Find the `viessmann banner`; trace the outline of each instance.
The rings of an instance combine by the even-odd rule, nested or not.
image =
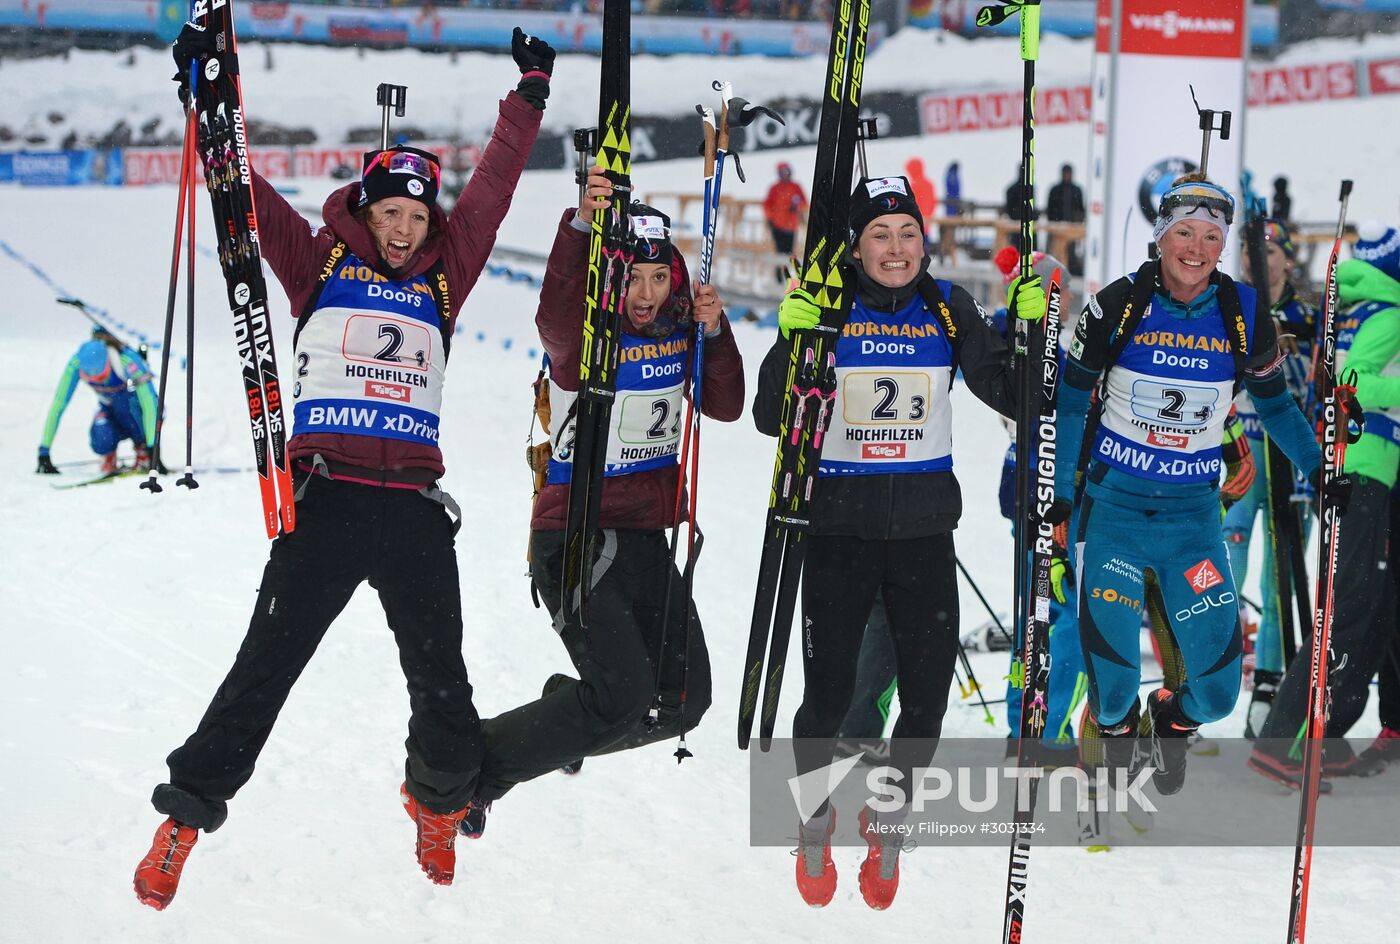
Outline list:
[[[1155,206],[1175,177],[1198,169],[1202,139],[1188,83],[1193,85],[1201,108],[1232,112],[1234,125],[1229,141],[1212,140],[1208,171],[1211,178],[1239,197],[1245,98],[1246,0],[1195,0],[1184,13],[1176,0],[1100,0],[1091,86],[1092,117],[1087,234],[1086,288],[1090,293],[1140,265],[1147,257]]]

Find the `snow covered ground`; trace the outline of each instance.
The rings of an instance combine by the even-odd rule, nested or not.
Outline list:
[[[696,758],[677,768],[666,747],[592,760],[578,778],[552,775],[517,789],[492,812],[485,838],[460,844],[456,886],[431,887],[413,861],[413,830],[397,801],[407,704],[391,638],[372,592],[357,594],[293,693],[252,780],[232,804],[229,823],[194,849],[177,901],[162,915],[137,905],[129,881],[159,819],[147,802],[168,754],[193,728],[241,641],[266,554],[251,474],[204,474],[195,493],[173,487],[154,498],[131,481],[57,492],[52,478],[32,475],[35,446],[59,370],[87,332],[85,322],[53,297],[73,293],[144,334],[160,336],[174,188],[139,190],[0,190],[0,418],[0,595],[12,612],[0,641],[0,941],[416,942],[581,940],[826,941],[869,935],[991,941],[999,930],[1007,855],[1003,849],[917,850],[906,857],[900,896],[890,913],[871,914],[856,891],[857,849],[838,849],[838,899],[822,913],[801,905],[786,851],[748,847],[747,756],[733,747],[734,712],[773,446],[746,422],[706,425],[701,497],[707,543],[695,589],[713,660],[716,704],[689,741]],[[530,484],[521,457],[530,408],[533,291],[521,283],[485,277],[466,302],[443,407],[447,481],[467,518],[458,545],[466,623],[465,653],[483,716],[535,697],[544,678],[569,664],[545,617],[532,607],[523,574]],[[1285,929],[1292,850],[1116,850],[1106,856],[1048,847],[1034,852],[1027,940],[1047,944],[1095,939],[1277,941]],[[1265,110],[1251,127],[1280,159],[1260,173],[1292,172],[1302,205],[1304,172],[1327,184],[1306,215],[1329,214],[1337,175],[1355,174],[1360,194],[1385,194],[1385,215],[1394,218],[1396,135],[1376,101]],[[959,387],[955,392],[955,454],[967,508],[958,536],[960,556],[993,601],[1008,600],[1010,542],[994,498],[1005,435],[993,415]],[[245,467],[249,453],[222,285],[213,259],[201,256],[198,274],[199,319],[195,424],[196,466]],[[1310,941],[1343,943],[1375,933],[1399,871],[1392,850],[1318,849],[1314,862]],[[963,157],[964,168],[1000,188],[1017,151],[1014,136],[996,134],[874,143],[871,160],[893,164],[915,150]],[[572,186],[562,172],[530,174],[503,229],[501,242],[543,251]],[[94,400],[81,389],[65,417],[52,453],[59,464],[91,458],[85,435]],[[116,89],[130,76],[169,96],[164,60],[127,73],[89,58],[88,79]],[[1083,130],[1047,128],[1038,138],[1042,162],[1081,152]],[[699,171],[691,163],[649,166],[642,187],[689,187]],[[950,736],[1000,736],[973,710],[953,704],[946,729]],[[1378,129],[1367,158],[1356,157],[1323,123]],[[735,328],[751,377],[772,335],[743,324]],[[751,179],[762,182],[780,157],[810,167],[810,153],[772,153],[751,161]],[[309,114],[340,99],[295,97],[288,89],[312,89],[279,73],[279,91]],[[1004,657],[974,656],[982,683],[997,695]],[[290,320],[273,281],[282,363],[290,363]],[[279,96],[251,73],[245,90],[252,109]],[[359,66],[360,83],[419,79]],[[800,697],[800,678],[789,677],[780,732]],[[964,628],[983,621],[974,596],[963,591]],[[506,80],[494,70],[477,98],[493,102]],[[1241,712],[1206,733],[1235,736],[1244,726]],[[70,71],[47,82],[47,94],[66,99]],[[175,396],[166,430],[182,430],[185,407]],[[69,466],[59,481],[71,483],[91,467]],[[1375,733],[1373,711],[1355,733]],[[303,182],[310,197],[326,182]]]

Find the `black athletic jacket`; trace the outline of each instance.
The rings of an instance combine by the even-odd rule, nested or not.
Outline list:
[[[816,484],[812,504],[811,534],[853,536],[865,540],[912,539],[950,531],[957,527],[963,506],[959,484],[953,472],[935,472],[820,477]],[[1014,417],[1016,397],[1009,347],[968,293],[955,284],[946,301],[957,330],[953,342],[955,369],[960,369],[969,389],[981,400],[1003,416]],[[758,430],[768,436],[778,436],[791,342],[779,334],[761,366],[752,414]],[[894,312],[905,306],[918,289],[918,279],[898,291],[880,287],[859,271],[857,302],[872,312]]]

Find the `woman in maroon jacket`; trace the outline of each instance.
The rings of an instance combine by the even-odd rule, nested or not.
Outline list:
[[[669,220],[653,208],[632,204],[632,224],[639,238],[626,294],[623,334],[599,522],[604,534],[589,596],[589,621],[586,631],[562,617],[561,596],[564,531],[571,471],[572,405],[576,397],[591,212],[605,205],[612,186],[595,166],[579,209],[564,211],[549,259],[535,322],[550,362],[551,456],[546,485],[538,494],[532,519],[531,576],[581,677],[553,676],[540,699],[484,722],[485,754],[476,802],[487,804],[520,783],[591,756],[667,739],[694,727],[710,704],[710,667],[698,616],[678,592],[663,614],[668,573],[683,585],[669,559],[667,532],[674,522],[680,471],[678,454],[695,321],[705,326],[702,413],[726,423],[742,415],[745,398],[741,356],[714,286],[690,282],[684,259],[669,243]],[[644,722],[654,698],[660,698],[656,724]]]
[[[485,264],[540,126],[555,52],[517,29],[512,49],[523,79],[502,102],[490,143],[450,217],[435,204],[441,171],[435,154],[404,146],[366,154],[362,179],[332,193],[323,207],[325,225],[315,231],[260,177],[254,179],[262,253],[285,288],[297,318],[293,429],[289,447],[297,489],[297,529],[276,539],[261,582],[254,616],[232,667],[190,739],[169,756],[170,782],[156,787],[152,803],[167,819],[134,877],[141,902],[162,910],[174,896],[183,863],[201,830],[212,833],[227,817],[227,802],[248,779],[282,705],[330,624],[366,579],[377,590],[397,645],[411,700],[403,800],[417,827],[417,858],[433,883],[451,884],[455,863],[454,838],[475,790],[482,754],[480,724],[463,660],[459,582],[453,545],[455,504],[435,483],[445,470],[437,443],[444,370],[457,313]]]

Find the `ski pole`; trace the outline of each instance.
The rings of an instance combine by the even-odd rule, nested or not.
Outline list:
[[[1323,404],[1323,460],[1318,488],[1319,540],[1311,654],[1312,659],[1304,757],[1287,940],[1289,944],[1304,944],[1316,814],[1328,704],[1327,680],[1339,534],[1339,512],[1330,499],[1339,477],[1343,474],[1346,449],[1350,438],[1349,421],[1364,425],[1361,410],[1356,406],[1354,386],[1348,383],[1337,384],[1335,353],[1338,298],[1337,267],[1352,181],[1343,179],[1339,196],[1340,208],[1334,244],[1328,264],[1319,347],[1320,359],[1315,379],[1318,400]]]
[[[995,625],[1002,635],[1014,648],[1015,641],[1006,629],[972,577],[959,558],[955,556],[955,562],[958,569],[986,610]]]
[[[186,116],[170,274],[162,347],[161,365],[157,399],[155,440],[152,445],[149,478],[138,486],[154,494],[164,491],[157,480],[165,405],[176,296],[178,284],[182,242],[187,200],[193,195],[189,182],[193,174],[194,128],[193,87],[186,108]]]
[[[982,689],[978,681],[965,648],[959,639],[958,653],[966,678],[965,684],[959,679],[960,691],[964,700],[970,698],[972,694],[976,694],[983,709],[986,722],[990,725],[995,725],[995,721],[989,707],[988,703],[982,693]]]
[[[192,156],[187,182],[187,220],[188,240],[187,245],[186,346],[186,457],[184,473],[175,484],[192,490],[200,487],[194,476],[192,453],[194,398],[195,303],[195,220],[196,164]],[[189,132],[191,139],[191,155],[194,151],[194,134],[192,124]],[[153,467],[158,469],[160,465],[158,454],[153,454]]]
[[[1023,630],[1021,660],[1023,682],[1021,715],[1017,731],[1017,767],[1031,768],[1030,743],[1041,738],[1045,723],[1044,702],[1048,685],[1048,610],[1053,529],[1044,520],[1045,509],[1031,502],[1033,494],[1040,494],[1046,485],[1053,485],[1054,435],[1039,444],[1032,444],[1046,417],[1053,416],[1054,377],[1044,378],[1045,341],[1055,342],[1054,329],[1047,323],[1058,317],[1057,276],[1047,291],[1047,311],[1034,324],[1016,317],[1014,365],[1018,369],[1017,454],[1014,584],[1015,616]],[[1019,13],[1020,56],[1023,62],[1023,100],[1021,169],[1020,274],[1023,283],[1033,278],[1034,222],[1034,117],[1035,67],[1039,52],[1040,0],[1004,0],[1001,4],[980,8],[975,21],[978,27],[994,26]],[[1018,802],[1014,811],[1014,831],[1010,842],[1002,934],[1002,944],[1024,941],[1025,906],[1038,781],[1030,778],[1024,804]],[[1032,459],[1040,452],[1051,460],[1048,477]]]

